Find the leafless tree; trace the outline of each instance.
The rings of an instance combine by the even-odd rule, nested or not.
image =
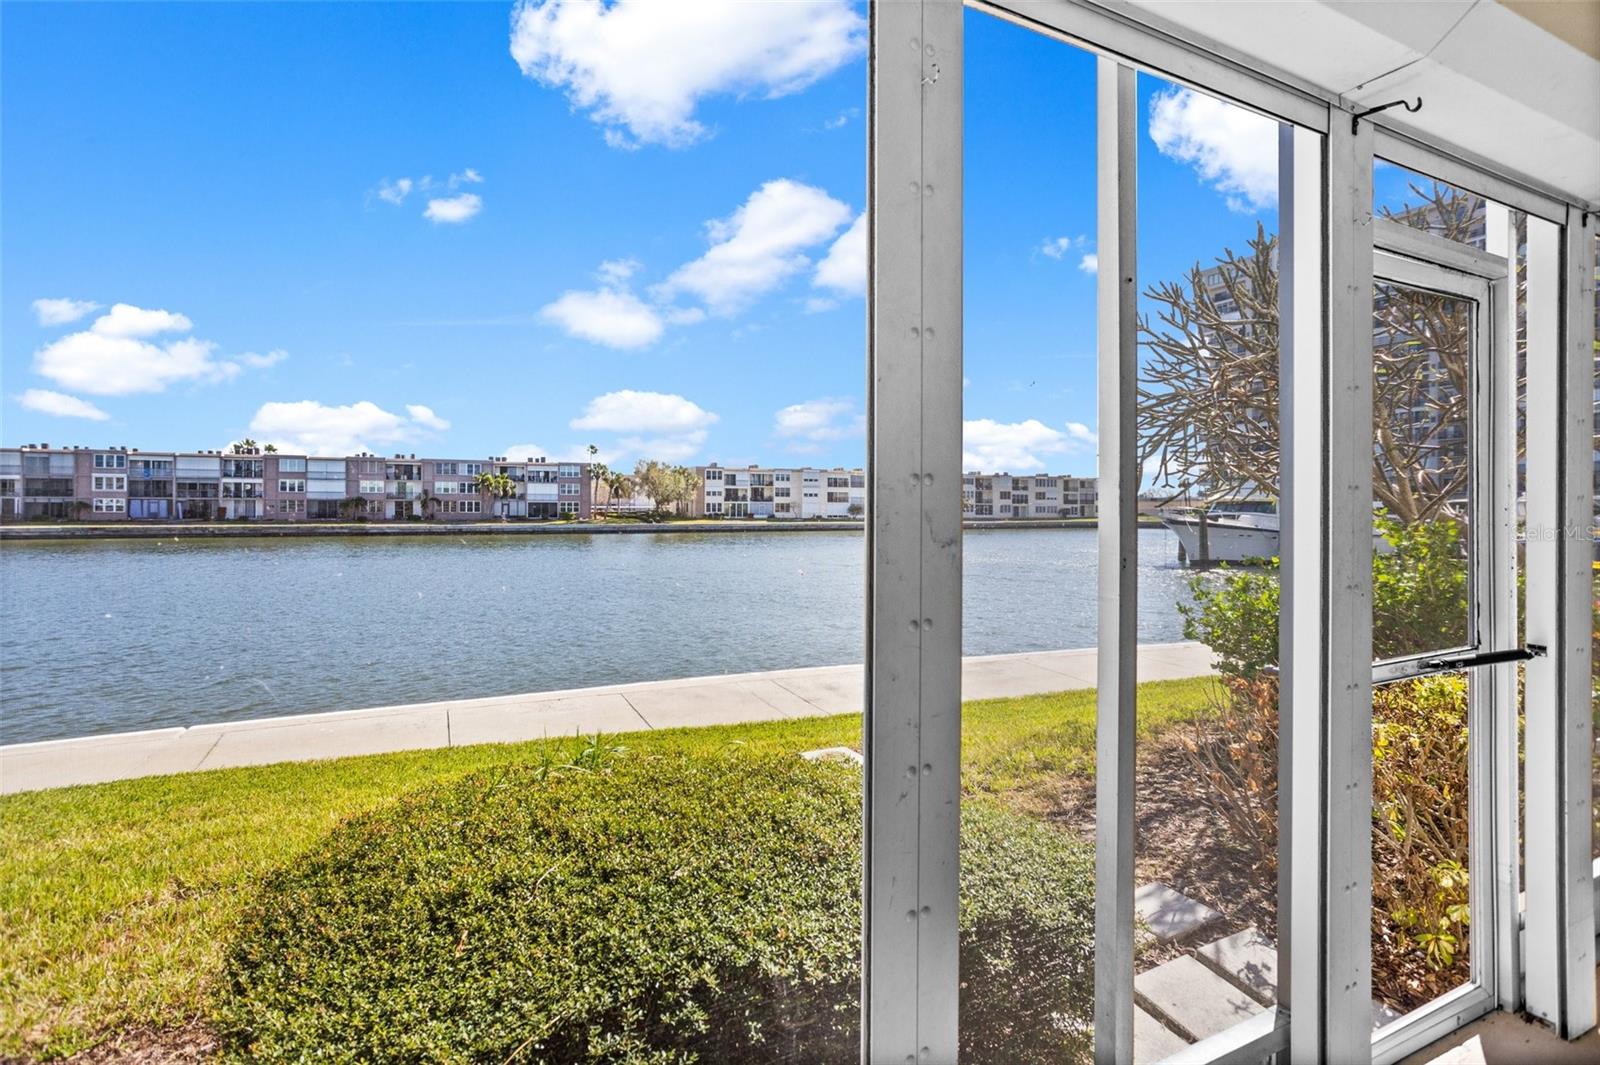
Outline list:
[[[1157,307],[1154,316],[1141,315],[1138,335],[1147,355],[1142,367],[1137,406],[1141,461],[1157,489],[1174,497],[1196,493],[1206,502],[1256,491],[1276,498],[1280,491],[1277,238],[1259,226],[1243,255],[1227,249],[1210,270],[1197,263],[1182,280],[1154,283],[1144,294]],[[1404,523],[1458,516],[1470,484],[1472,311],[1466,301],[1397,285],[1379,285],[1373,302],[1374,498]],[[1416,206],[1386,216],[1464,242],[1484,211],[1481,198],[1436,184],[1428,190],[1413,186]]]

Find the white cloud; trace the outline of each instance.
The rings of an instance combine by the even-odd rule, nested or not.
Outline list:
[[[857,411],[855,403],[847,399],[826,397],[790,405],[776,412],[774,419],[774,435],[790,443],[796,450],[809,450],[822,443],[858,436],[864,432],[864,416]]]
[[[666,462],[684,462],[700,454],[708,434],[703,430],[672,436],[643,437],[639,436],[622,437],[617,441],[618,455],[629,455]]]
[[[681,266],[656,290],[661,299],[686,292],[703,300],[711,314],[731,315],[810,264],[803,250],[833,236],[850,217],[849,208],[820,189],[783,178],[764,183],[728,218],[706,224],[712,246],[703,256]]]
[[[819,0],[809,3],[754,3],[743,0],[699,0],[684,4],[644,0],[617,0],[609,5],[583,0],[521,0],[513,11],[510,52],[524,75],[566,92],[570,103],[604,128],[606,142],[618,148],[653,143],[682,148],[709,133],[694,115],[699,100],[718,93],[773,98],[797,92],[865,53],[868,25],[848,0]]]
[[[482,197],[473,193],[462,193],[454,197],[430,199],[424,213],[424,217],[436,223],[456,224],[466,222],[479,213],[482,207]]]
[[[76,321],[100,308],[100,304],[92,301],[63,298],[42,298],[33,300],[32,305],[40,325],[49,326],[66,324]]]
[[[615,443],[614,457],[627,454],[667,461],[683,461],[698,453],[707,438],[709,427],[720,418],[680,395],[645,391],[621,390],[601,395],[590,401],[583,414],[569,422],[571,429],[623,434]]]
[[[67,394],[43,389],[28,389],[16,397],[18,403],[24,408],[52,416],[80,418],[98,421],[109,420],[109,415],[89,402]]]
[[[412,190],[414,184],[411,178],[404,177],[394,180],[384,179],[379,185],[375,193],[380,199],[397,206],[402,204]]]
[[[1091,252],[1083,255],[1080,260],[1078,266],[1081,271],[1087,274],[1098,274],[1098,257],[1097,253]]]
[[[95,395],[115,395],[162,392],[171,384],[186,381],[216,381],[236,376],[241,369],[237,364],[213,358],[213,343],[191,337],[159,344],[128,337],[112,337],[88,331],[69,334],[35,353],[35,368],[41,375],[66,388]]]
[[[855,117],[859,114],[859,108],[851,107],[841,111],[834,117],[824,121],[823,127],[828,130],[836,130],[844,127]]]
[[[1065,425],[1069,438],[1078,443],[1093,447],[1098,447],[1098,437],[1096,433],[1083,423],[1073,422],[1067,422]]]
[[[867,275],[867,240],[866,213],[862,212],[845,232],[835,239],[828,252],[818,264],[812,280],[814,286],[830,290],[842,296],[860,296],[865,294]]]
[[[1038,250],[1048,257],[1059,260],[1067,256],[1070,251],[1086,247],[1089,242],[1087,236],[1079,235],[1075,237],[1063,236],[1047,239],[1040,246]]]
[[[525,461],[542,457],[549,458],[549,452],[537,444],[512,444],[505,448],[502,453],[511,461]]]
[[[288,358],[288,353],[281,349],[274,349],[264,354],[249,352],[233,357],[234,361],[245,367],[255,369],[265,369],[277,365]]]
[[[539,311],[542,318],[575,337],[615,348],[642,348],[659,340],[667,326],[693,325],[712,315],[731,316],[811,263],[804,251],[834,236],[850,216],[849,208],[820,189],[780,178],[760,186],[730,217],[705,224],[712,246],[704,255],[679,267],[666,280],[648,288],[648,301],[636,295],[629,284],[643,266],[636,258],[603,260],[596,271],[599,289],[567,291]],[[857,295],[865,288],[865,218],[862,214],[833,244],[814,275],[812,283],[833,294]],[[836,305],[833,295],[809,299],[807,310],[820,310]],[[699,298],[706,306],[673,305],[673,299],[683,293]]]
[[[1277,124],[1243,108],[1183,87],[1156,94],[1151,100],[1149,128],[1151,138],[1163,155],[1192,166],[1203,179],[1225,195],[1228,209],[1242,213],[1270,208],[1277,203]]]
[[[1090,452],[1095,445],[1095,434],[1082,423],[1067,423],[1065,432],[1033,419],[1012,423],[995,422],[992,418],[963,421],[963,467],[968,470],[989,473],[1025,473],[1043,471],[1047,464],[1047,456]]]
[[[659,313],[626,289],[605,288],[595,291],[568,291],[540,310],[540,317],[559,326],[571,336],[614,348],[629,349],[648,346],[658,340],[664,330],[664,323]]]
[[[249,424],[250,435],[265,442],[271,442],[283,450],[313,454],[351,454],[413,439],[426,430],[448,428],[449,423],[437,417],[430,408],[420,405],[407,405],[408,417],[387,411],[369,401],[337,406],[310,400],[293,402],[267,402],[258,409]]]
[[[216,343],[191,336],[158,342],[147,338],[166,332],[187,332],[193,327],[189,318],[178,313],[117,303],[88,329],[63,336],[35,352],[34,367],[39,374],[66,388],[95,395],[117,395],[161,392],[171,385],[183,382],[205,383],[232,379],[248,369],[266,369],[288,358],[287,353],[276,349],[263,354],[251,352],[228,358],[215,357]]]
[[[186,316],[164,310],[150,310],[123,303],[116,303],[107,314],[97,319],[91,327],[93,333],[106,337],[145,337],[167,332],[188,332],[192,327],[192,322]]]
[[[442,432],[451,428],[451,422],[438,416],[430,407],[419,404],[407,404],[406,409],[412,421],[428,429]]]
[[[583,414],[569,422],[572,429],[644,433],[674,433],[702,429],[719,420],[717,415],[707,411],[681,395],[646,391],[618,390],[596,397],[589,402]]]
[[[597,275],[603,283],[610,285],[620,285],[629,280],[642,266],[638,259],[628,258],[602,261],[597,271]]]
[[[452,174],[442,182],[427,174],[420,178],[403,177],[393,180],[386,178],[372,191],[378,198],[392,205],[401,206],[413,190],[424,193],[442,189],[455,190],[464,184],[480,184],[485,180],[479,171],[470,167]],[[469,193],[451,198],[430,200],[423,216],[437,222],[460,222],[469,219],[481,209],[481,198]]]

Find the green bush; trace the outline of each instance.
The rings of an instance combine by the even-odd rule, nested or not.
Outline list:
[[[1379,685],[1373,695],[1373,932],[1373,979],[1379,994],[1404,1010],[1418,1006],[1471,974],[1467,954],[1466,683],[1457,675]],[[1205,797],[1234,838],[1249,845],[1260,869],[1276,867],[1278,758],[1277,678],[1279,589],[1276,561],[1268,568],[1219,569],[1191,577],[1193,606],[1182,607],[1186,637],[1203,641],[1218,653],[1223,680],[1214,712],[1185,744],[1188,756],[1210,787]],[[1375,552],[1373,560],[1373,646],[1378,659],[1458,646],[1466,641],[1467,573],[1459,525],[1451,520],[1403,524],[1380,514],[1376,523],[1392,550]]]
[[[1373,766],[1374,816],[1373,852],[1374,926],[1374,980],[1390,996],[1413,1008],[1471,978],[1467,938],[1470,924],[1468,786],[1469,763],[1468,688],[1464,674],[1442,674],[1381,686],[1374,690]]]
[[[859,769],[731,749],[717,756],[609,756],[593,745],[573,764],[532,766],[476,775],[404,797],[388,808],[346,822],[313,851],[269,879],[241,924],[214,1011],[229,1056],[269,1060],[642,1062],[853,1061],[858,1057],[861,823]],[[1061,1061],[1084,1053],[1092,1008],[1093,877],[1091,849],[1048,827],[979,802],[965,805],[961,932],[963,1052],[966,1060]]]
[[[1267,567],[1238,569],[1223,567],[1211,572],[1198,572],[1189,579],[1192,603],[1179,603],[1178,610],[1184,619],[1184,638],[1203,642],[1218,654],[1219,670],[1226,678],[1253,681],[1265,670],[1277,664],[1279,652],[1278,626],[1279,590],[1277,562],[1275,558]]]
[[[1392,550],[1373,552],[1373,653],[1376,660],[1462,645],[1467,639],[1468,596],[1466,563],[1459,524],[1450,519],[1407,524],[1380,514],[1375,524]],[[1222,674],[1252,680],[1278,661],[1279,572],[1276,558],[1262,567],[1224,568],[1191,576],[1192,604],[1180,604],[1187,639],[1203,641],[1219,654]]]

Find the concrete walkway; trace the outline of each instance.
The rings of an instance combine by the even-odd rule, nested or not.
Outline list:
[[[863,667],[852,665],[704,677],[251,720],[0,746],[0,794],[207,769],[586,734],[774,720],[862,712]],[[963,698],[970,701],[1095,687],[1096,651],[1090,649],[965,658],[963,665]],[[1200,676],[1213,672],[1212,653],[1198,642],[1139,647],[1140,681]]]

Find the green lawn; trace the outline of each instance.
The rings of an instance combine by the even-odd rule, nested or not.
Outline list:
[[[436,750],[186,774],[24,794],[0,799],[0,1055],[61,1056],[93,1044],[106,1032],[133,1026],[169,1027],[200,1017],[236,918],[264,873],[297,856],[346,818],[385,804],[402,792],[495,765],[541,761],[543,742]],[[968,703],[964,708],[963,781],[966,790],[1023,800],[1056,776],[1092,773],[1094,754],[1094,692],[1078,692]],[[737,743],[777,753],[860,743],[859,717],[849,716],[628,734],[607,741],[635,750],[694,754]],[[1140,729],[1151,734],[1204,711],[1209,679],[1152,683],[1140,687]]]

